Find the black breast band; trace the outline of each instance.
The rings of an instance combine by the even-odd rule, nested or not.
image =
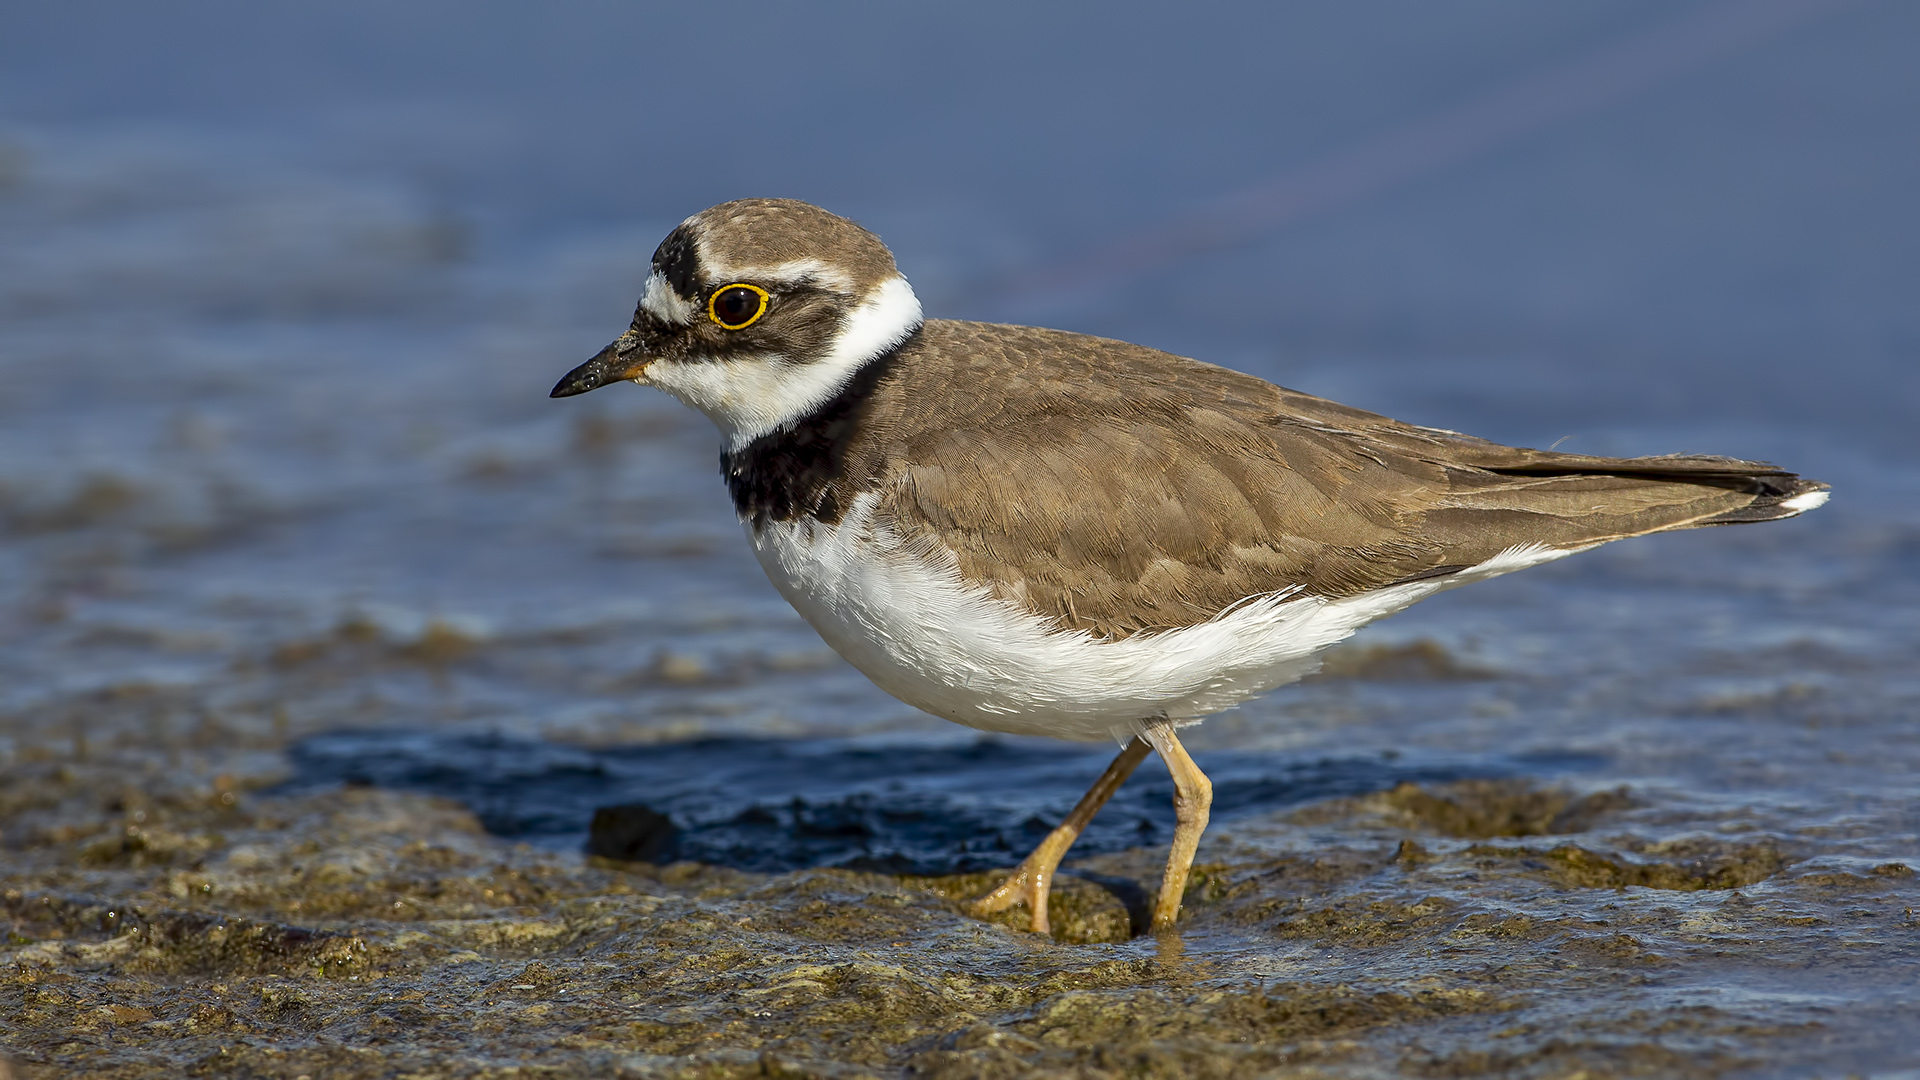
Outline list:
[[[805,417],[781,429],[761,436],[738,451],[724,451],[720,464],[738,515],[756,527],[809,514],[827,523],[837,523],[846,509],[838,492],[846,466],[846,452],[860,426],[875,389],[895,370],[901,350],[920,335],[918,326],[902,340],[858,369],[842,388]]]

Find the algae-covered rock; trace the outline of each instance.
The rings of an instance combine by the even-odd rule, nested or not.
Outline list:
[[[1742,888],[1778,874],[1791,860],[1772,842],[1738,844],[1689,845],[1691,852],[1672,844],[1665,850],[1692,856],[1682,861],[1640,861],[1624,856],[1609,856],[1575,844],[1561,844],[1548,848],[1478,844],[1464,850],[1489,869],[1512,869],[1541,876],[1564,888],[1621,889],[1632,887],[1685,891]]]
[[[1209,841],[1190,881],[1178,934],[1142,935],[1165,849],[1143,848],[1071,860],[1054,882],[1051,936],[1029,933],[1023,908],[980,921],[966,910],[1005,870],[927,878],[834,868],[762,875],[698,862],[651,864],[529,848],[490,836],[459,803],[362,786],[275,797],[232,781],[94,783],[85,765],[31,770],[0,794],[14,808],[0,885],[0,1049],[25,1076],[486,1076],[1017,1076],[1478,1075],[1488,1069],[1547,1075],[1726,1071],[1758,1059],[1708,1048],[1758,1045],[1750,1024],[1731,1010],[1660,1014],[1632,1005],[1648,977],[1748,955],[1812,965],[1847,959],[1822,943],[1907,933],[1917,878],[1903,862],[1828,858],[1795,870],[1807,841],[1761,833],[1638,829],[1620,801],[1580,818],[1583,798],[1528,784],[1471,782],[1335,799],[1271,819],[1268,842]],[[1614,831],[1531,839],[1585,821],[1606,821]],[[1584,1001],[1578,1023],[1560,1022],[1562,1000]]]
[[[1297,811],[1292,818],[1305,823],[1369,816],[1394,827],[1459,838],[1480,839],[1564,834],[1585,831],[1607,814],[1635,805],[1626,788],[1577,795],[1561,787],[1542,787],[1526,779],[1468,780],[1428,787],[1406,781],[1389,790],[1361,798],[1332,800]]]
[[[1125,942],[1142,931],[1150,918],[1151,896],[1140,883],[1098,876],[1062,873],[1053,880],[1047,909],[1052,939],[1065,943]],[[965,910],[970,903],[999,886],[1011,869],[922,879],[922,883],[930,892],[953,901],[955,910]],[[1022,905],[986,917],[994,924],[1022,931],[1031,925],[1031,913]]]

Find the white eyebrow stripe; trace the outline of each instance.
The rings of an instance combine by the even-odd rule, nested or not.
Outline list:
[[[854,280],[842,270],[816,258],[809,257],[763,267],[746,267],[716,266],[709,270],[712,287],[717,287],[736,281],[761,284],[790,286],[804,284],[818,285],[848,295],[856,292]]]

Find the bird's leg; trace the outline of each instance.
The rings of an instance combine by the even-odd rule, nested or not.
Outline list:
[[[1094,816],[1152,749],[1148,742],[1136,735],[1122,750],[1059,826],[1044,839],[1004,883],[971,905],[971,912],[978,917],[1004,910],[1022,901],[1026,902],[1032,914],[1031,930],[1042,933],[1050,932],[1048,898],[1055,871],[1067,851]]]
[[[1174,807],[1176,814],[1176,827],[1167,866],[1152,918],[1152,930],[1157,933],[1172,929],[1178,917],[1192,862],[1201,836],[1209,821],[1213,786],[1181,745],[1170,722],[1148,727],[1143,735],[1166,763],[1175,785]]]

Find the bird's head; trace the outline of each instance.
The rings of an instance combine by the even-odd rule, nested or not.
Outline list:
[[[688,219],[672,231],[656,250],[645,288],[628,331],[559,381],[550,396],[569,397],[621,380],[659,387],[710,416],[734,450],[803,418],[834,395],[860,367],[897,346],[922,324],[921,306],[882,241],[853,222],[796,200],[750,199],[719,204]]]

